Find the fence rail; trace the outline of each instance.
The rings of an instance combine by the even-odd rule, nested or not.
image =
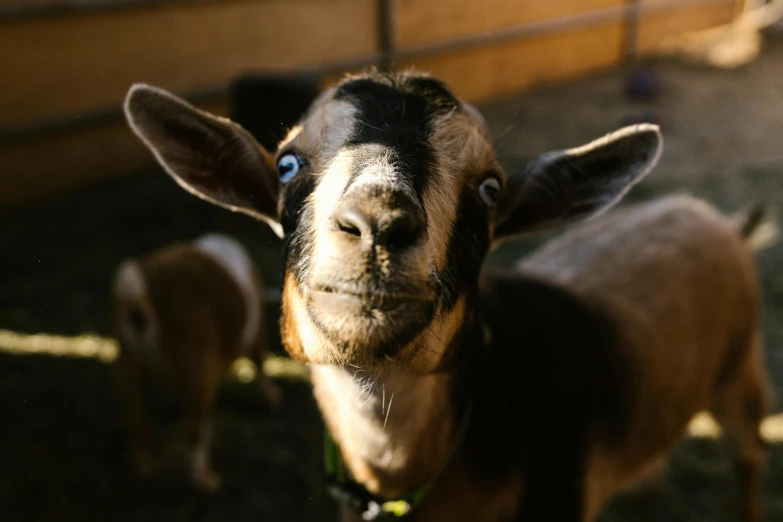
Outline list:
[[[327,83],[339,74],[369,66],[412,66],[429,70],[449,82],[462,97],[475,102],[520,89],[616,66],[652,51],[660,38],[670,34],[707,28],[732,20],[736,0],[566,0],[550,3],[537,0],[486,0],[491,6],[480,6],[473,0],[451,0],[443,7],[456,15],[439,17],[435,26],[431,19],[440,4],[413,0],[53,0],[0,0],[0,63],[4,64],[5,81],[0,91],[0,160],[7,173],[0,182],[0,205],[28,199],[46,190],[121,173],[148,160],[144,150],[121,132],[121,98],[132,81],[154,82],[200,105],[226,106],[229,82],[245,72],[310,74]],[[69,157],[58,163],[49,158],[67,153]],[[291,35],[286,27],[296,28],[302,35]],[[79,154],[72,152],[77,134]],[[282,23],[287,19],[297,20],[296,26]]]

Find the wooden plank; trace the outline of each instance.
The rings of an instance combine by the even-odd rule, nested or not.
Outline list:
[[[0,0],[0,14],[5,13],[4,8],[19,8],[12,12],[24,13],[29,12],[37,13],[53,9],[66,8],[80,11],[93,8],[110,8],[125,7],[131,5],[158,4],[187,2],[191,3],[212,1],[217,2],[221,0]]]
[[[446,81],[459,96],[471,102],[478,102],[536,85],[572,77],[613,66],[619,61],[622,32],[621,24],[616,22],[565,32],[550,34],[514,42],[485,46],[477,49],[413,60],[401,65],[414,67],[428,71]]]
[[[682,7],[644,13],[639,23],[638,42],[638,50],[640,54],[645,55],[655,54],[667,39],[695,31],[712,28],[730,22],[735,12],[735,0],[725,0],[727,1],[698,4]],[[653,3],[652,0],[641,0],[645,2]]]
[[[584,13],[623,5],[624,0],[559,0],[555,1],[529,0],[452,0],[446,4],[442,2],[415,0],[393,0],[394,24],[394,43],[399,47],[422,44],[483,33],[545,20],[552,20],[566,16]]]
[[[142,81],[155,84],[176,92],[190,91],[225,84],[234,76],[248,70],[276,70],[370,54],[377,49],[376,2],[365,0],[233,0],[216,3],[176,4],[168,6],[91,11],[87,14],[22,19],[0,23],[0,61],[3,65],[0,101],[0,127],[65,116],[98,107],[119,105],[131,82]]]
[[[26,141],[0,147],[0,165],[4,166],[0,180],[0,206],[19,204],[52,194],[68,190],[90,182],[128,174],[154,165],[155,161],[151,153],[130,130],[123,120],[113,123],[96,126],[65,134]],[[225,101],[202,106],[204,109],[220,115],[227,115],[228,105]]]
[[[376,3],[363,0],[258,0],[220,4],[106,11],[85,16],[30,21],[0,27],[0,60],[11,73],[0,80],[0,125],[65,114],[102,105],[119,104],[131,82],[142,80],[179,92],[223,83],[248,70],[277,69],[372,53],[377,47],[375,23],[355,24],[356,17],[344,16],[337,28],[323,21],[335,17],[336,7],[362,5],[358,17],[374,18]],[[620,58],[622,27],[619,21],[402,61],[397,67],[413,66],[447,80],[458,95],[474,103],[542,84],[564,80],[616,65]],[[0,147],[0,163],[5,167],[0,182],[0,205],[20,203],[98,179],[126,174],[153,165],[153,158],[122,121]],[[438,19],[425,38],[426,18],[399,19],[398,33],[407,22],[408,45],[474,34],[526,22],[525,17],[560,17],[559,9],[576,8],[576,2],[531,2],[529,11],[510,9],[528,2],[491,0],[480,11],[500,10],[503,15],[478,17],[478,3],[455,1],[454,8],[465,15],[463,26]],[[639,49],[648,55],[667,37],[729,22],[735,3],[729,0],[645,12],[640,25]],[[395,0],[400,8],[435,16],[437,3]],[[581,7],[599,9],[622,0],[587,0]],[[279,21],[286,12],[297,22],[295,31]],[[222,102],[207,108],[219,114],[227,114],[227,104]],[[329,85],[342,74],[323,77],[323,85]],[[276,13],[274,23],[257,20],[267,20],[269,13]],[[27,28],[11,35],[5,28]],[[21,45],[9,46],[13,38],[21,39]],[[265,15],[250,21],[250,13]],[[658,0],[641,0],[650,6]],[[209,31],[209,39],[199,37]]]

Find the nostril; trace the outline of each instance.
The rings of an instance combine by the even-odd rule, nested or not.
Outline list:
[[[358,211],[351,209],[346,209],[337,213],[334,218],[335,223],[338,230],[346,234],[358,237],[364,237],[368,239],[372,239],[372,230],[367,218]]]
[[[389,224],[377,238],[377,242],[389,248],[403,248],[411,245],[417,242],[423,231],[424,227],[424,222],[415,215],[409,214],[405,214]]]
[[[375,192],[361,191],[347,195],[336,207],[330,217],[330,231],[345,240],[351,241],[361,239],[362,248],[379,247],[400,251],[418,244],[425,234],[426,224],[426,217],[423,211],[413,199],[404,194],[392,191],[379,191]]]

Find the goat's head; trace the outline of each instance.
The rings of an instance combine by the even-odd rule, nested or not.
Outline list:
[[[285,280],[283,292],[283,339],[290,354],[310,362],[348,364],[376,371],[395,366],[414,372],[431,372],[444,365],[476,291],[480,267],[493,241],[512,234],[555,226],[590,217],[609,207],[650,170],[658,158],[662,140],[655,125],[630,127],[577,149],[551,152],[532,161],[524,170],[507,177],[498,162],[484,119],[474,108],[456,98],[442,82],[425,75],[368,73],[348,78],[320,95],[274,153],[263,150],[247,132],[229,120],[212,116],[157,88],[136,84],[128,94],[124,110],[133,129],[181,186],[210,202],[266,220],[285,241]]]

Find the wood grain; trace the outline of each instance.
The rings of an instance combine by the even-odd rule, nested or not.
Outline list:
[[[0,165],[4,166],[0,180],[0,206],[15,205],[76,188],[87,183],[133,173],[154,165],[155,161],[151,153],[132,132],[123,120],[112,123],[93,126],[62,134],[35,139],[0,147]],[[228,104],[224,101],[201,106],[206,110],[221,115],[227,115]]]
[[[395,45],[402,47],[467,36],[515,26],[577,14],[590,12],[610,7],[618,7],[624,4],[623,0],[482,0],[450,0],[447,5],[443,2],[415,0],[394,0],[394,12],[395,26],[394,37]]]
[[[0,23],[0,61],[3,73],[0,77],[0,127],[68,115],[98,107],[119,106],[131,83],[141,81],[155,84],[175,92],[184,92],[226,84],[237,74],[251,70],[278,70],[373,53],[377,47],[376,3],[366,0],[231,0],[217,3],[88,11],[83,14],[32,18]]]
[[[617,22],[567,32],[547,35],[515,42],[492,45],[472,50],[428,58],[413,60],[405,64],[428,71],[449,83],[458,95],[471,102],[479,102],[526,88],[584,74],[613,66],[620,58],[621,24]]]

